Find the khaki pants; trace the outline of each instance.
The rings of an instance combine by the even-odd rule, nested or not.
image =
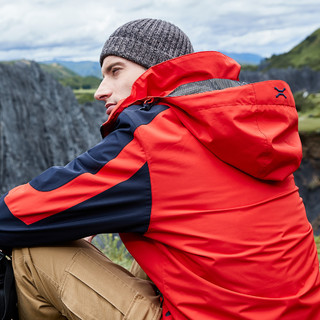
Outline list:
[[[136,264],[133,265],[132,273],[111,261],[91,244],[83,240],[79,240],[60,246],[56,246],[14,249],[13,254],[13,265],[16,282],[20,320],[45,320],[68,319],[99,320],[108,319],[115,320],[120,319],[137,320],[141,319],[150,320],[157,320],[161,318],[161,311],[159,296],[156,295],[153,283],[142,276],[141,268]]]

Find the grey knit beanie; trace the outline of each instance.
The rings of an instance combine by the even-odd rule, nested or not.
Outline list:
[[[171,23],[162,20],[154,19],[139,19],[127,23],[115,30],[104,44],[100,57],[100,64],[102,65],[103,61],[106,56],[113,55],[127,59],[147,68],[167,60],[183,55],[194,52],[191,42],[184,32]]]

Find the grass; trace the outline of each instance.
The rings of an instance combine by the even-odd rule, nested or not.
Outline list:
[[[299,117],[299,131],[308,133],[313,132],[320,132],[320,93],[310,94],[300,92],[295,94],[296,107],[298,111]]]
[[[299,117],[299,131],[302,132],[308,133],[313,132],[320,132],[320,118],[311,118],[307,116],[303,116]]]
[[[315,236],[315,241],[317,248],[318,256],[319,262],[320,260],[320,236]]]
[[[79,103],[80,104],[84,104],[87,102],[92,102],[96,99],[94,99],[94,94],[96,90],[97,89],[91,89],[93,88],[88,89],[84,89],[80,88],[82,89],[74,89],[73,91],[77,100]]]
[[[122,242],[119,236],[116,234],[108,233],[110,234],[100,234],[93,239],[92,244],[94,245],[101,251],[111,260],[129,270],[132,263],[133,259]]]

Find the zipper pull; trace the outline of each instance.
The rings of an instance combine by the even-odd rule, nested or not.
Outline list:
[[[151,108],[155,103],[156,102],[154,98],[147,98],[149,99],[145,99],[143,102],[143,106],[139,109],[142,110],[149,111]]]

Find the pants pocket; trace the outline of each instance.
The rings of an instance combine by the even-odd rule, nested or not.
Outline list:
[[[159,319],[161,316],[161,309],[139,293],[139,288],[132,287],[132,283],[138,286],[146,284],[137,279],[137,285],[131,274],[120,266],[116,265],[110,261],[103,263],[97,261],[85,253],[81,249],[75,256],[73,262],[68,269],[64,284],[62,288],[61,297],[63,303],[70,313],[75,315],[75,319],[92,320],[97,320],[110,319],[114,320],[121,319],[136,320],[140,319],[151,320]]]

